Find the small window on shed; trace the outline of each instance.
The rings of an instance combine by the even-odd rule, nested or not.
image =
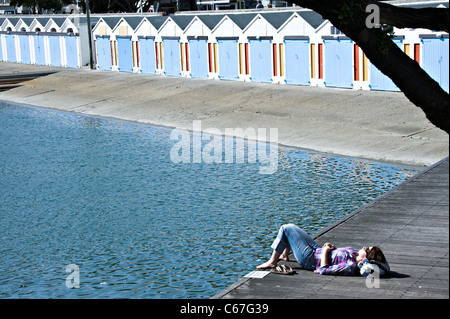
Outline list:
[[[38,26],[35,30],[35,32],[41,32],[41,30]]]
[[[74,33],[72,28],[68,28],[67,31],[69,33]]]
[[[8,27],[6,31],[12,31],[12,28],[10,27]]]
[[[56,32],[56,29],[55,28],[51,28],[50,32]]]
[[[22,27],[20,31],[25,32],[26,31],[25,27]]]

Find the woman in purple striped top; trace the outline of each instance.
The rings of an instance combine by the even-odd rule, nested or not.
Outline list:
[[[276,267],[279,260],[288,261],[291,250],[297,261],[304,269],[311,270],[318,274],[331,275],[355,275],[359,274],[366,276],[373,272],[378,270],[381,276],[385,274],[389,271],[389,266],[383,253],[379,248],[375,246],[362,248],[358,251],[350,247],[340,248],[336,248],[333,244],[325,243],[322,247],[310,236],[304,231],[294,224],[282,225],[277,236],[272,245],[273,252],[271,258],[266,262],[256,267],[259,269],[271,269]]]

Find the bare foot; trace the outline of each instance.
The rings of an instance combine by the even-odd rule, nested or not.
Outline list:
[[[289,256],[281,255],[280,254],[279,260],[286,261],[290,261],[289,258]]]
[[[277,265],[276,261],[275,263],[270,260],[268,261],[267,262],[260,265],[255,268],[260,269],[268,269],[275,268]]]

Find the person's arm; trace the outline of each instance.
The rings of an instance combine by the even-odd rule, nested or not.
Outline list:
[[[322,248],[321,259],[320,267],[323,267],[328,265],[328,257],[330,252],[335,249],[335,247],[334,245],[327,242],[327,243],[324,244]]]
[[[313,272],[324,275],[352,275],[356,267],[356,264],[352,262],[348,262],[346,259],[342,259],[336,264],[332,265],[328,265],[329,253],[334,249],[335,249],[334,245],[327,243],[323,245],[321,257],[320,267]],[[339,261],[339,256],[338,259]]]
[[[327,248],[323,248],[322,250],[321,257],[321,261],[320,266],[321,268],[327,266],[328,266],[328,257],[330,250]]]
[[[358,268],[359,266],[360,273],[363,277],[367,277],[368,276],[374,272],[373,266],[372,266],[367,258],[365,258],[360,262],[358,264]]]
[[[314,271],[316,274],[327,275],[353,275],[355,270],[357,266],[355,263],[351,262],[342,262],[337,264],[329,266],[328,265],[322,266]]]

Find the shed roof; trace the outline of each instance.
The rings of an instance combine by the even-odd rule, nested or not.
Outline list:
[[[41,17],[33,19],[35,20],[40,24],[43,26],[45,26],[49,20],[51,18],[45,17]]]
[[[30,26],[34,19],[34,18],[27,17],[23,17],[21,18],[24,23],[28,26]]]
[[[0,18],[0,28],[3,28],[7,23],[7,19],[5,18]]]
[[[150,16],[146,18],[148,19],[148,20],[158,31],[168,17],[169,16]]]
[[[32,22],[30,24],[29,28],[33,30],[31,31],[37,31],[38,27],[40,30],[42,26],[43,29],[47,23],[47,21],[50,19],[48,18],[34,18]],[[42,29],[41,31],[43,31]]]
[[[196,16],[211,30],[213,30],[216,25],[222,20],[225,15],[226,14],[202,14]]]
[[[227,15],[237,26],[243,30],[254,18],[257,14],[258,13],[242,13],[238,14],[229,14]]]
[[[183,30],[188,26],[190,22],[194,19],[195,15],[175,15],[171,16],[172,20]]]
[[[17,26],[16,25],[20,19],[21,18],[7,18],[7,19],[13,26]]]
[[[316,29],[327,19],[325,19],[319,14],[314,11],[308,10],[304,10],[306,11],[297,11],[297,15],[298,14],[309,24],[315,29]]]
[[[72,17],[67,17],[64,22],[62,26],[61,27],[61,31],[63,31],[63,32],[71,28],[73,32],[78,33],[79,31],[79,25],[77,25],[74,23],[74,19],[70,18]],[[75,27],[76,31],[72,28],[73,27]]]
[[[293,13],[293,12],[263,12],[259,14],[265,19],[277,30],[280,28]]]
[[[116,26],[119,21],[120,21],[121,17],[102,17],[102,20],[112,29]]]
[[[134,31],[139,25],[143,19],[142,17],[129,17],[125,16],[124,19],[130,26]]]
[[[51,19],[56,23],[58,27],[61,27],[65,21],[67,19],[64,17],[52,17]]]
[[[95,23],[94,24],[98,22],[100,19],[100,17],[97,17],[93,16],[95,17],[90,17],[91,23],[91,24]],[[81,19],[79,19],[80,21],[87,22],[87,21],[86,17],[81,17]]]

